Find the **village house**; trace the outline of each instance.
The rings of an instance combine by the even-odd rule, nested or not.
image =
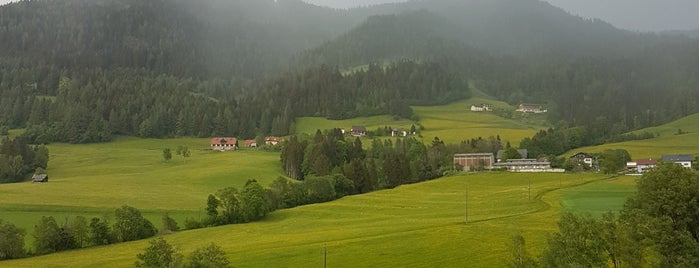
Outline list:
[[[538,104],[520,104],[518,107],[518,109],[516,111],[524,113],[533,113],[537,114],[541,113],[545,113],[548,111],[544,109],[543,110],[543,106]]]
[[[257,147],[257,143],[256,140],[245,140],[244,143],[245,147],[252,148]]]
[[[694,159],[693,155],[683,154],[681,155],[664,155],[661,157],[661,161],[667,163],[675,163],[681,165],[686,168],[692,168],[692,162]]]
[[[492,104],[488,104],[482,103],[484,104],[474,104],[470,106],[470,110],[476,112],[491,111],[493,110],[493,106]]]
[[[453,162],[456,168],[457,165],[462,168],[460,169],[465,171],[481,169],[492,169],[494,162],[494,157],[493,153],[472,153],[470,154],[455,154],[453,158]]]
[[[362,126],[352,126],[350,130],[350,135],[357,137],[361,137],[366,136],[367,132],[367,131],[366,127]]]
[[[593,156],[589,154],[582,152],[580,152],[570,157],[572,159],[577,160],[578,164],[580,165],[584,164],[588,166],[589,167],[593,167]]]
[[[211,139],[210,146],[212,150],[226,151],[233,150],[237,150],[238,148],[237,140],[236,138],[228,137],[216,137]]]
[[[627,169],[632,173],[637,173],[639,174],[644,173],[650,169],[655,167],[657,165],[657,161],[652,159],[642,159],[632,162],[627,162]]]
[[[400,128],[402,129],[392,129],[391,132],[391,136],[396,137],[400,136],[405,137],[408,135],[408,131],[405,131],[407,130]]]
[[[280,138],[275,136],[269,136],[265,137],[265,144],[270,145],[276,145],[280,142]]]
[[[34,174],[32,177],[32,182],[35,183],[44,183],[48,182],[48,178],[49,179],[47,174]]]

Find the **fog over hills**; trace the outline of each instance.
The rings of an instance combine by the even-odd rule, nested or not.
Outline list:
[[[553,5],[561,8],[572,14],[585,18],[599,18],[619,28],[636,31],[650,31],[683,30],[699,29],[699,16],[694,15],[699,8],[699,1],[691,0],[675,0],[669,1],[655,0],[545,0]],[[313,4],[338,8],[345,8],[381,4],[389,2],[405,2],[401,0],[304,0]]]

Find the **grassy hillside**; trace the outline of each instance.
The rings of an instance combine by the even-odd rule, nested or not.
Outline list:
[[[53,216],[61,223],[67,217],[79,215],[94,217],[106,213],[113,214],[114,209],[123,205],[133,206],[139,209],[159,227],[162,212],[169,211],[181,224],[186,217],[198,218],[203,213],[207,196],[219,189],[230,186],[241,189],[248,179],[256,179],[265,186],[282,174],[279,165],[279,154],[253,150],[244,150],[233,152],[215,152],[207,150],[209,139],[176,139],[160,140],[150,139],[120,138],[114,142],[100,144],[80,145],[50,144],[49,183],[35,184],[28,182],[12,184],[0,184],[0,217],[26,229],[31,233],[33,226],[44,216]],[[188,146],[191,152],[191,157],[184,159],[173,152],[179,145]],[[163,161],[162,152],[163,148],[172,148],[173,159],[168,162]]]
[[[628,151],[634,159],[638,159],[649,158],[658,159],[664,154],[688,154],[699,155],[699,114],[694,114],[667,124],[656,127],[648,128],[636,131],[636,133],[650,132],[660,136],[653,139],[614,143],[576,149],[566,155],[571,155],[577,152],[600,152],[606,149],[624,149]],[[677,135],[680,129],[686,134]]]
[[[530,120],[538,124],[528,124],[526,119],[516,120],[505,119],[490,112],[470,112],[471,104],[487,103],[492,104],[497,108],[511,108],[507,103],[481,98],[472,98],[446,105],[436,106],[416,106],[412,107],[416,116],[420,119],[419,123],[426,128],[420,132],[426,141],[431,141],[435,136],[448,143],[457,143],[468,139],[480,137],[485,138],[498,135],[504,140],[516,145],[524,138],[533,136],[542,126],[538,125],[541,120]],[[388,126],[409,129],[413,122],[406,120],[395,120],[389,116],[375,116],[342,120],[328,120],[324,118],[313,117],[299,118],[295,126],[295,133],[299,134],[303,133],[312,134],[318,129],[343,128],[347,130],[353,125],[363,125],[369,130],[374,130],[380,127]]]
[[[545,242],[546,234],[554,230],[566,193],[555,189],[562,187],[574,192],[581,185],[593,185],[599,183],[618,183],[596,175],[584,174],[531,174],[484,173],[460,175],[368,194],[348,197],[329,203],[312,205],[274,212],[261,222],[181,232],[165,238],[184,254],[212,242],[222,246],[235,267],[304,267],[323,266],[323,248],[327,247],[328,265],[332,267],[375,267],[379,266],[408,267],[490,267],[503,265],[507,255],[506,244],[512,234],[523,233],[530,251],[538,253]],[[130,266],[136,260],[135,256],[147,246],[148,240],[62,253],[0,263],[12,267],[61,267]],[[531,201],[529,197],[529,185],[531,181]],[[466,223],[466,209],[468,213],[468,223]]]

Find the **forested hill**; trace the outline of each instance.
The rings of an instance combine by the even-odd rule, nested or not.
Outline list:
[[[246,79],[260,78],[267,74],[280,71],[292,54],[317,45],[348,29],[363,20],[361,16],[350,17],[349,13],[313,6],[297,0],[231,0],[200,0],[196,1],[178,0],[68,0],[62,1],[30,0],[5,5],[0,8],[0,57],[18,61],[30,66],[51,66],[58,69],[113,68],[141,68],[155,72],[185,77],[208,78],[216,77]]]
[[[304,54],[303,62],[338,64],[344,67],[349,67],[366,58],[375,60],[399,58],[432,57],[445,54],[459,55],[465,52],[464,47],[470,47],[495,55],[506,55],[554,63],[589,56],[624,57],[663,42],[662,38],[652,34],[642,34],[618,29],[609,24],[599,20],[588,20],[573,16],[560,9],[538,0],[435,0],[431,1],[414,1],[373,7],[378,14],[388,14],[370,17],[365,23],[342,36]]]
[[[656,124],[699,111],[699,52],[696,38],[643,34],[619,30],[604,22],[580,19],[538,0],[445,0],[417,1],[346,10],[317,7],[298,0],[61,0],[27,0],[0,6],[0,128],[27,128],[27,136],[37,142],[63,141],[80,143],[108,140],[115,134],[136,135],[145,137],[231,135],[247,138],[263,134],[287,135],[296,116],[318,116],[342,118],[383,113],[404,117],[411,115],[408,105],[441,103],[469,96],[468,83],[514,105],[522,102],[543,103],[549,108],[550,121],[557,126],[583,127],[590,136],[609,136]],[[338,70],[376,62],[365,72],[349,74]]]

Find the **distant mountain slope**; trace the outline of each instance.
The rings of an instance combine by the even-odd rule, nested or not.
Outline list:
[[[184,0],[154,0],[150,1],[128,0],[72,0],[58,1],[36,0],[9,4],[0,8],[0,57],[16,59],[29,64],[55,65],[60,68],[112,68],[116,67],[143,68],[157,72],[183,76],[210,77],[232,77],[253,78],[279,70],[285,64],[289,56],[298,51],[315,46],[354,25],[364,18],[350,18],[347,13],[309,5],[297,0],[262,1],[240,0],[229,1],[217,0],[188,1]]]
[[[452,24],[445,19],[425,10],[421,10],[397,15],[379,15],[370,17],[362,24],[332,41],[324,44],[303,54],[302,61],[309,65],[318,64],[327,64],[348,67],[385,60],[389,61],[407,58],[419,60],[425,60],[437,57],[445,57],[479,54],[458,39],[447,38],[449,32],[458,31],[458,26]]]

